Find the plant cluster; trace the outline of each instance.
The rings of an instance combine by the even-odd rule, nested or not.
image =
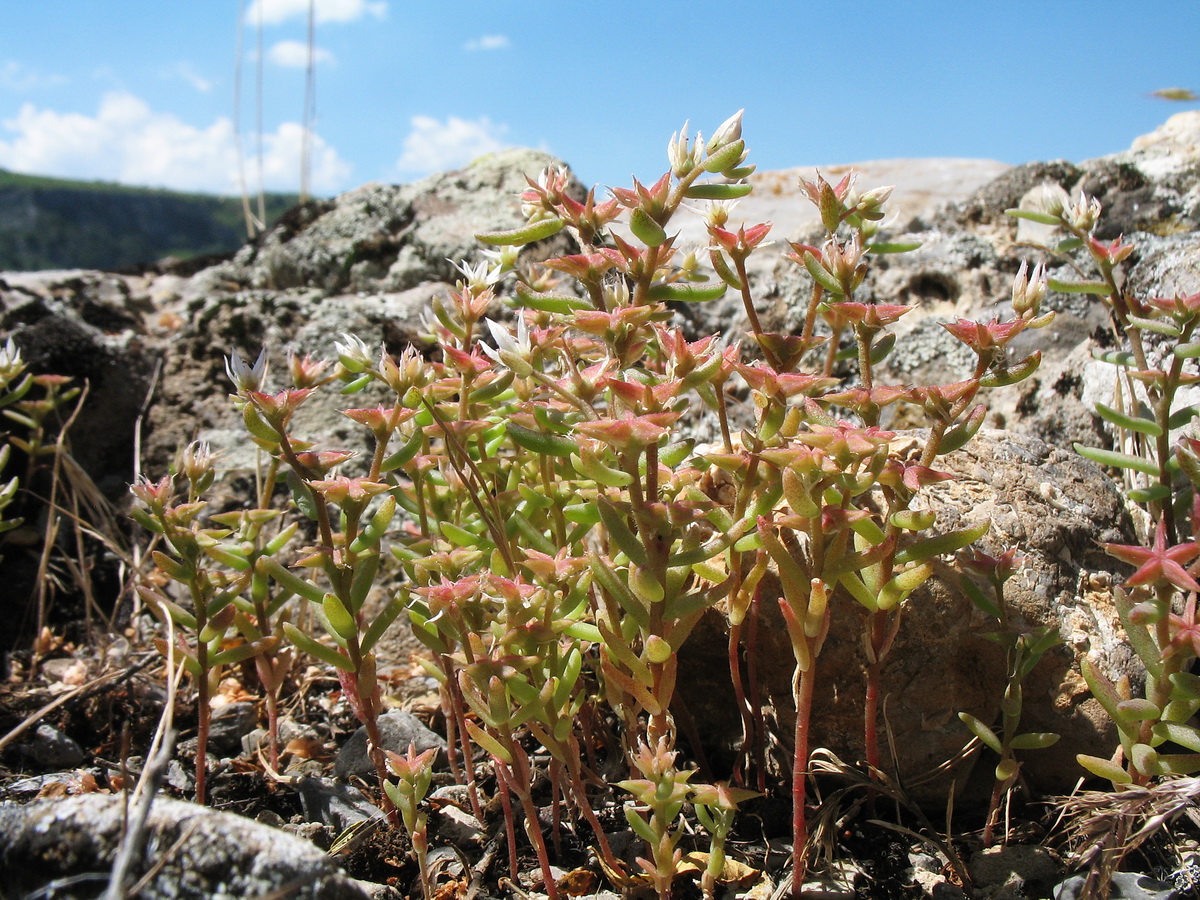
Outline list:
[[[1140,544],[1103,544],[1108,554],[1136,568],[1116,594],[1118,611],[1130,644],[1146,671],[1141,691],[1126,678],[1114,684],[1087,658],[1081,663],[1086,683],[1117,726],[1121,743],[1112,759],[1081,754],[1078,762],[1091,773],[1112,783],[1113,787],[1144,786],[1160,776],[1193,775],[1200,771],[1200,731],[1191,720],[1200,707],[1200,678],[1191,671],[1200,653],[1200,618],[1197,614],[1200,566],[1200,444],[1187,428],[1200,412],[1192,386],[1200,381],[1195,361],[1200,355],[1200,295],[1139,298],[1126,289],[1120,269],[1136,248],[1122,237],[1107,242],[1095,236],[1102,205],[1082,192],[1074,201],[1062,190],[1048,192],[1039,210],[1013,209],[1009,214],[1059,228],[1065,236],[1046,251],[1072,268],[1075,278],[1048,282],[1052,290],[1095,296],[1108,310],[1115,349],[1096,349],[1093,357],[1114,369],[1112,400],[1095,404],[1095,414],[1113,430],[1113,449],[1076,445],[1078,454],[1119,472],[1129,503],[1140,512]],[[1104,883],[1128,850],[1129,817],[1115,817],[1116,827],[1093,845],[1098,863],[1091,881]]]
[[[911,249],[881,236],[890,187],[859,192],[852,177],[802,183],[825,229],[822,240],[789,248],[812,285],[797,330],[764,331],[747,274],[747,258],[766,243],[771,224],[732,225],[732,208],[751,188],[739,113],[707,140],[684,129],[668,143],[669,169],[656,182],[576,197],[564,170],[547,170],[522,193],[523,227],[478,236],[491,248],[478,263],[459,263],[460,281],[426,323],[431,354],[409,346],[397,356],[346,334],[336,346],[337,364],[292,355],[285,388],[269,388],[266,352],[250,365],[235,349],[227,363],[236,405],[265,462],[255,504],[218,515],[206,511],[217,463],[202,444],[183,450],[170,476],[134,485],[138,521],[154,535],[158,577],[140,593],[170,626],[162,649],[192,673],[201,709],[196,793],[203,800],[208,700],[224,666],[252,659],[267,698],[275,757],[275,709],[297,652],[335,667],[344,696],[367,731],[386,810],[424,855],[430,757],[384,753],[377,723],[383,705],[374,651],[385,630],[402,618],[430,653],[423,664],[440,685],[451,769],[482,816],[476,760],[486,753],[507,822],[509,867],[516,876],[518,817],[539,862],[548,896],[559,895],[550,867],[561,829],[542,830],[533,748],[547,756],[551,814],[587,823],[607,877],[622,887],[645,882],[666,899],[681,863],[681,817],[688,804],[712,841],[704,892],[712,896],[738,806],[767,788],[763,713],[752,700],[754,654],[747,627],[765,603],[778,604],[794,654],[793,894],[798,896],[807,870],[809,738],[821,651],[834,616],[863,619],[865,772],[880,778],[879,708],[902,611],[943,560],[981,539],[987,526],[945,531],[928,503],[926,487],[948,479],[936,460],[968,443],[985,421],[987,390],[1019,382],[1037,369],[1040,354],[1011,358],[1011,342],[1023,331],[1047,326],[1045,269],[1019,268],[1008,318],[944,323],[975,359],[960,381],[927,385],[883,384],[879,366],[896,345],[891,327],[914,307],[866,301],[858,295],[873,257]],[[1117,288],[1113,273],[1128,247],[1092,237],[1098,205],[1084,200],[1039,215],[1071,232],[1059,252],[1088,248],[1102,280],[1048,286],[1102,295],[1133,348],[1108,360],[1122,367],[1122,394],[1099,413],[1121,429],[1130,451],[1081,450],[1086,456],[1145,476],[1129,495],[1149,510],[1154,538],[1148,546],[1108,548],[1139,566],[1122,609],[1130,637],[1149,671],[1144,698],[1088,669],[1084,675],[1122,730],[1122,760],[1081,759],[1088,769],[1120,784],[1200,768],[1200,732],[1186,722],[1200,707],[1200,683],[1187,667],[1200,652],[1194,563],[1200,555],[1200,442],[1169,439],[1194,413],[1174,408],[1186,361],[1199,355],[1200,297],[1134,303]],[[681,760],[673,708],[681,651],[703,615],[717,607],[729,618],[729,667],[744,725],[732,783],[701,784]],[[999,727],[965,716],[968,727],[1000,757],[987,831],[1020,769],[1015,752],[1049,745],[1055,736],[1019,733],[1022,683],[1056,635],[1020,633],[1008,621],[1002,592],[1017,557],[972,554],[961,587],[997,624],[1010,672]],[[343,412],[371,437],[368,456],[313,445],[292,431],[296,411],[318,390],[337,389],[364,402]],[[714,301],[730,291],[739,298],[750,328],[744,345],[719,334],[690,339],[675,317],[677,305]],[[620,790],[626,822],[647,846],[632,872],[610,848],[594,800]],[[886,423],[901,405],[925,420],[916,457],[900,455]],[[709,244],[690,252],[675,245],[674,217],[689,211],[705,217]],[[530,264],[521,248],[564,232],[575,251]],[[740,430],[730,424],[731,384],[748,388],[754,411]],[[698,414],[716,419],[711,444],[682,438]],[[1149,331],[1171,343],[1154,366],[1142,336]],[[629,776],[610,784],[599,773],[617,765]],[[1165,740],[1182,744],[1191,754],[1159,752]]]
[[[23,554],[30,558],[33,575],[29,580],[15,579],[9,590],[14,594],[27,589],[34,618],[12,622],[15,633],[33,632],[35,649],[40,654],[52,639],[49,628],[56,597],[68,594],[80,595],[88,628],[100,606],[93,594],[92,568],[99,544],[117,556],[124,557],[119,529],[108,504],[70,452],[69,432],[86,399],[87,388],[62,375],[32,372],[11,336],[0,349],[0,407],[4,424],[0,431],[0,509],[1,558]]]

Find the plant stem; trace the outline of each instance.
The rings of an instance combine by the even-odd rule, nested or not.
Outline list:
[[[793,765],[792,769],[793,831],[793,864],[792,897],[796,900],[800,900],[806,873],[808,835],[806,817],[809,730],[814,692],[815,658],[811,662],[807,672],[803,672],[797,668],[793,688],[796,710]]]

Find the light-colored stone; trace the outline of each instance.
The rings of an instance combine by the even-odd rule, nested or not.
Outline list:
[[[363,900],[370,895],[338,869],[329,857],[310,843],[243,817],[161,797],[151,807],[144,848],[130,871],[134,880],[154,871],[139,895],[148,900],[242,900],[300,886],[291,896],[313,900]],[[22,807],[0,804],[0,881],[7,891],[24,897],[76,876],[95,876],[102,886],[127,825],[124,799],[119,795],[92,794],[59,800],[38,802]]]

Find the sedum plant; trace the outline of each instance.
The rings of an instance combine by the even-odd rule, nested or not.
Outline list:
[[[1022,330],[1048,325],[1041,270],[1015,277],[1011,319],[945,324],[977,359],[962,381],[939,385],[883,385],[876,371],[896,342],[889,328],[912,307],[869,302],[857,296],[874,255],[906,249],[879,235],[890,187],[857,193],[853,178],[802,185],[820,213],[825,237],[816,245],[793,244],[791,256],[812,278],[797,332],[764,331],[745,262],[768,238],[771,224],[731,225],[731,203],[751,190],[739,112],[707,139],[683,129],[668,143],[668,169],[656,182],[576,197],[565,170],[547,170],[522,193],[523,227],[479,235],[490,248],[479,263],[461,263],[455,291],[435,302],[425,330],[433,352],[375,350],[350,334],[337,344],[337,366],[292,358],[292,387],[273,393],[265,388],[265,356],[250,366],[235,351],[228,366],[246,428],[270,461],[265,484],[287,483],[290,514],[307,518],[308,548],[292,552],[288,528],[269,539],[233,517],[216,534],[200,527],[192,499],[175,523],[170,502],[142,484],[150,516],[191,562],[158,561],[194,594],[192,619],[181,616],[200,675],[213,665],[216,628],[242,627],[248,653],[290,647],[336,667],[344,694],[367,729],[381,784],[389,777],[376,722],[382,704],[373,648],[401,614],[432,655],[426,667],[441,685],[453,770],[468,784],[478,812],[477,748],[489,757],[505,813],[510,868],[516,876],[518,812],[551,898],[558,895],[548,843],[538,814],[533,749],[543,747],[549,760],[551,820],[587,824],[606,871],[623,878],[595,810],[596,798],[624,790],[628,823],[648,846],[639,864],[665,899],[679,866],[680,814],[691,802],[719,861],[745,788],[691,784],[692,770],[680,767],[675,697],[680,653],[704,613],[719,606],[729,609],[731,673],[745,721],[743,764],[763,733],[744,656],[760,604],[777,602],[793,645],[796,711],[792,773],[794,895],[799,895],[806,870],[809,727],[817,699],[817,664],[831,621],[862,609],[867,690],[864,729],[868,771],[880,770],[877,722],[891,648],[912,593],[933,574],[935,561],[981,538],[985,527],[944,532],[923,497],[924,488],[948,477],[934,468],[937,458],[966,444],[985,420],[984,391],[1020,380],[1037,368],[1038,354],[1010,361],[1007,346]],[[340,383],[342,394],[369,398],[344,413],[371,437],[364,458],[293,435],[295,412],[314,392]],[[674,311],[733,291],[750,325],[743,345],[714,334],[691,340]],[[929,424],[917,459],[901,458],[884,419],[898,403],[915,407]],[[707,247],[677,248],[674,218],[698,203],[707,225]],[[564,233],[571,251],[532,265],[521,248]],[[383,802],[419,828],[414,799],[391,786]],[[310,606],[323,634],[303,630],[286,612],[290,599]],[[387,560],[403,573],[374,607],[367,603]],[[730,386],[746,385],[754,404],[748,416],[730,416]],[[193,585],[212,561],[232,566],[210,589]],[[392,771],[418,785],[416,762],[392,759]],[[715,440],[702,446],[689,436],[706,416]],[[612,785],[600,773],[615,767],[630,776]],[[277,500],[264,488],[260,507]]]
[[[1120,745],[1111,758],[1082,754],[1077,760],[1089,773],[1109,781],[1116,791],[1152,787],[1157,781],[1200,773],[1200,731],[1192,720],[1200,705],[1200,679],[1191,671],[1200,653],[1200,615],[1197,611],[1200,565],[1200,445],[1190,427],[1200,408],[1186,391],[1200,380],[1195,361],[1200,357],[1200,295],[1142,298],[1127,290],[1121,267],[1136,249],[1122,237],[1107,242],[1095,236],[1102,204],[1082,192],[1074,201],[1062,190],[1048,194],[1040,210],[1009,210],[1011,215],[1058,227],[1065,236],[1046,252],[1061,259],[1078,274],[1075,279],[1050,281],[1052,289],[1094,297],[1107,308],[1116,349],[1093,351],[1094,358],[1112,368],[1112,401],[1095,403],[1095,414],[1112,428],[1113,447],[1074,446],[1082,456],[1119,472],[1129,504],[1140,513],[1138,544],[1102,544],[1109,554],[1135,568],[1116,591],[1116,605],[1129,642],[1145,669],[1144,687],[1137,692],[1126,677],[1113,683],[1088,658],[1081,666],[1089,688],[1117,726]],[[1120,812],[1102,818],[1103,826],[1093,841],[1084,896],[1107,896],[1111,879],[1130,849],[1159,827],[1150,822],[1133,839],[1134,815]]]
[[[1049,195],[1042,210],[1010,210],[1012,215],[1059,227],[1066,235],[1051,251],[1080,272],[1081,280],[1049,282],[1055,290],[1094,296],[1107,307],[1118,349],[1094,351],[1096,359],[1113,367],[1113,401],[1094,405],[1097,416],[1113,427],[1114,449],[1076,445],[1077,453],[1120,472],[1128,499],[1143,512],[1140,545],[1103,544],[1109,554],[1136,567],[1116,596],[1126,634],[1147,672],[1143,696],[1134,697],[1129,682],[1113,684],[1086,658],[1082,670],[1091,690],[1116,723],[1122,744],[1114,760],[1082,755],[1079,760],[1087,770],[1116,784],[1143,784],[1160,775],[1188,775],[1200,771],[1200,730],[1188,722],[1200,706],[1200,681],[1189,670],[1200,652],[1200,643],[1191,639],[1200,627],[1196,611],[1196,560],[1200,555],[1200,508],[1196,496],[1200,478],[1200,442],[1184,434],[1200,407],[1187,401],[1182,389],[1200,380],[1195,361],[1200,355],[1196,331],[1200,323],[1200,295],[1139,299],[1122,288],[1119,268],[1135,249],[1122,238],[1107,242],[1094,236],[1101,212],[1100,202],[1081,193],[1074,202],[1062,191]],[[1188,753],[1160,753],[1157,748],[1170,741]],[[1086,278],[1086,263],[1096,274]]]
[[[428,793],[432,778],[432,765],[438,750],[434,747],[417,755],[414,746],[410,743],[407,753],[403,756],[391,751],[385,751],[388,768],[397,777],[397,781],[384,781],[384,790],[399,813],[403,825],[410,838],[414,853],[418,860],[423,897],[427,900],[434,900],[434,893],[428,857],[428,817],[420,805]]]
[[[161,548],[151,551],[160,579],[137,586],[140,597],[159,618],[169,618],[177,629],[175,646],[159,640],[159,650],[169,659],[181,660],[196,689],[197,705],[196,801],[203,804],[206,799],[208,730],[211,720],[211,703],[224,668],[252,657],[272,659],[280,641],[276,635],[255,632],[249,641],[235,636],[240,606],[254,608],[245,596],[254,590],[251,555],[255,544],[238,539],[246,536],[243,528],[230,528],[231,520],[209,519],[202,515],[207,503],[205,495],[215,479],[215,461],[206,443],[194,443],[181,450],[174,471],[153,483],[144,477],[131,487],[137,503],[132,509],[133,518],[155,537]],[[286,530],[263,548],[266,553],[278,552],[291,536]],[[259,518],[259,526],[276,515],[267,511]],[[180,481],[186,482],[186,488],[180,493]]]
[[[1060,735],[1043,732],[1019,732],[1023,701],[1023,683],[1047,651],[1061,641],[1052,625],[1032,630],[1021,630],[1012,622],[1004,594],[1005,585],[1021,566],[1022,558],[1011,548],[994,557],[973,549],[962,561],[963,568],[984,581],[986,589],[964,575],[960,580],[961,587],[974,605],[995,622],[998,630],[985,635],[1005,648],[1007,681],[1002,701],[999,733],[986,723],[966,712],[958,712],[959,718],[984,746],[999,756],[982,838],[985,848],[993,845],[1002,803],[1018,782],[1022,765],[1014,752],[1046,748],[1057,742]]]

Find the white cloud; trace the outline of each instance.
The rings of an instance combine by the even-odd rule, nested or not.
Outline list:
[[[386,0],[315,0],[314,15],[317,22],[349,22],[357,20],[366,15],[382,18],[386,15],[388,6]],[[258,23],[260,13],[264,24],[273,25],[295,18],[307,19],[310,0],[254,0],[247,9],[246,20],[248,24]]]
[[[201,93],[208,93],[213,88],[213,82],[209,79],[202,77],[188,62],[180,62],[175,66],[174,73],[188,83],[197,91]]]
[[[154,112],[142,99],[125,92],[106,93],[95,116],[59,112],[24,104],[16,116],[0,123],[11,139],[0,139],[0,167],[23,172],[84,179],[97,179],[186,190],[234,193],[238,191],[236,142],[232,122],[224,117],[201,129],[167,113]],[[285,123],[263,137],[263,170],[266,189],[296,191],[299,184],[302,127],[296,123]],[[311,189],[317,193],[332,193],[345,188],[351,169],[335,150],[314,134],[311,149]],[[246,163],[247,179],[255,179],[258,165],[248,156]],[[255,143],[250,135],[242,140],[249,155]]]
[[[464,44],[464,49],[469,51],[490,50],[506,49],[511,45],[507,35],[499,34],[492,35],[484,35],[480,37],[469,40]]]
[[[18,92],[25,92],[38,89],[60,86],[67,83],[68,79],[60,75],[48,75],[29,68],[19,61],[9,59],[0,63],[0,89]]]
[[[305,68],[308,64],[308,48],[305,42],[293,40],[284,40],[276,43],[267,52],[267,59],[275,65],[288,68]],[[313,63],[334,63],[334,57],[329,51],[315,46],[313,53]]]
[[[426,174],[462,166],[481,155],[503,149],[511,145],[502,138],[508,126],[494,123],[486,117],[471,121],[449,116],[444,123],[428,116],[413,116],[410,121],[412,128],[403,145],[403,151],[395,166],[401,172]]]

